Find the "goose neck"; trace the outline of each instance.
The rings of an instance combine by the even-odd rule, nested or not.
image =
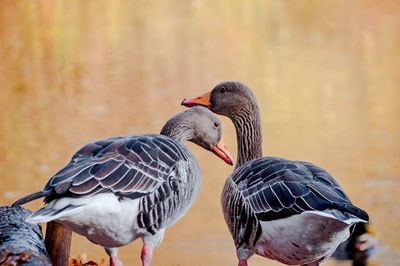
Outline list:
[[[253,110],[249,109],[242,109],[234,113],[231,117],[235,127],[237,136],[237,141],[238,153],[237,162],[235,168],[239,167],[245,163],[251,160],[262,157],[262,144],[261,125],[261,121],[259,111],[256,106]]]
[[[159,134],[167,136],[181,143],[185,143],[184,142],[193,138],[193,131],[191,127],[190,128],[190,123],[181,117],[177,116],[179,117],[174,117],[169,120],[164,126]]]

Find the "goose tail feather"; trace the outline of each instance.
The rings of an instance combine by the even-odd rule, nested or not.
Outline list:
[[[26,196],[20,199],[19,199],[12,204],[12,207],[14,207],[22,205],[26,203],[42,197],[46,196],[45,192],[43,191],[39,191]]]

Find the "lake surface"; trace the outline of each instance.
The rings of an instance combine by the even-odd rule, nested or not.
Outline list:
[[[21,196],[40,190],[51,176],[66,164],[79,147],[91,141],[111,136],[156,133],[170,117],[185,109],[179,105],[183,97],[192,97],[211,89],[216,83],[226,80],[240,80],[253,89],[261,108],[262,116],[264,154],[314,162],[328,170],[336,177],[355,204],[367,210],[384,248],[372,261],[372,265],[400,265],[400,38],[400,1],[255,1],[249,2],[221,0],[217,1],[44,1],[0,1],[0,204],[9,204]],[[235,250],[221,213],[219,199],[224,180],[233,169],[209,152],[188,144],[198,158],[203,174],[202,190],[198,199],[187,215],[168,231],[162,244],[155,250],[154,265],[236,265]],[[98,261],[107,257],[103,249],[74,234],[71,256],[83,253]],[[128,265],[139,264],[141,243],[137,241],[120,250],[120,257]],[[229,120],[223,118],[224,136],[232,154],[236,154],[236,135]],[[279,265],[255,256],[250,261],[250,265]],[[32,209],[38,209],[42,204],[40,200],[26,205]],[[351,265],[330,261],[325,265]]]

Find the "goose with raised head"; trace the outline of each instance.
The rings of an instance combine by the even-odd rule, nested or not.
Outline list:
[[[247,260],[254,254],[278,261],[288,265],[318,265],[333,253],[337,246],[349,237],[351,227],[357,222],[368,222],[368,213],[353,205],[336,180],[325,170],[311,163],[300,161],[293,161],[276,157],[262,157],[262,138],[260,112],[255,96],[247,86],[238,82],[224,82],[217,85],[212,91],[192,99],[184,99],[182,104],[188,107],[198,105],[205,106],[215,113],[229,117],[235,126],[237,136],[238,154],[235,170],[227,179],[222,192],[221,201],[225,220],[233,237],[240,266],[248,265]]]
[[[76,152],[69,163],[49,180],[43,191],[29,195],[15,202],[14,205],[19,205],[44,196],[45,206],[28,217],[28,222],[41,223],[52,221],[58,221],[97,244],[103,246],[110,257],[110,265],[122,265],[117,256],[117,248],[128,244],[138,238],[142,238],[143,242],[141,257],[143,266],[150,265],[153,250],[162,240],[165,229],[177,222],[186,212],[194,201],[199,191],[201,176],[198,164],[192,153],[182,144],[186,141],[191,141],[221,157],[227,163],[232,165],[233,161],[221,138],[221,124],[215,114],[202,106],[177,114],[166,123],[159,134],[109,138],[88,144]]]

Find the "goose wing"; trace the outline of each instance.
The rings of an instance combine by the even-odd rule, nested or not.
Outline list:
[[[168,137],[159,135],[144,135],[133,137],[120,137],[107,139],[88,144],[80,149],[72,158],[69,164],[62,169],[51,178],[46,185],[44,191],[46,202],[61,196],[78,196],[89,195],[107,191],[111,191],[118,195],[134,198],[153,192],[165,182],[174,170],[174,165],[179,161],[187,161],[189,156],[188,151],[184,147]]]
[[[348,218],[349,214],[366,221],[368,220],[368,214],[364,211],[354,206],[333,177],[326,171],[310,163],[297,161],[290,161],[285,159],[274,157],[266,157],[251,161],[236,170],[232,175],[232,179],[236,184],[238,191],[243,197],[245,201],[252,209],[259,220],[266,221],[280,219],[307,211],[333,211],[333,214],[340,219]]]

